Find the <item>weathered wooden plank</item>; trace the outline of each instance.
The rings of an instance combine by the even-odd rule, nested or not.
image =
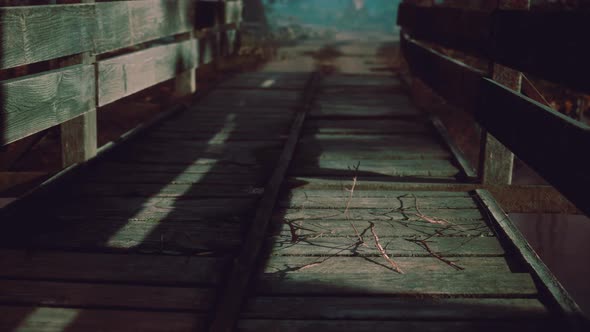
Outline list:
[[[230,148],[221,144],[214,145],[200,144],[195,144],[191,146],[179,146],[172,150],[163,145],[159,146],[142,146],[135,145],[131,153],[126,153],[122,150],[112,156],[114,160],[129,162],[164,163],[172,163],[193,164],[201,160],[217,159],[225,163],[252,164],[260,164],[267,165],[275,162],[280,151],[277,147],[262,147],[255,149],[242,148],[238,146],[234,148]],[[270,142],[273,144],[280,144],[280,142]],[[244,143],[253,143],[251,142],[241,142]],[[230,144],[237,142],[228,142]]]
[[[213,159],[209,160],[201,160],[198,162],[190,165],[174,164],[157,164],[111,162],[106,160],[93,170],[93,174],[103,174],[107,175],[110,173],[120,172],[155,173],[169,173],[176,175],[183,173],[188,174],[254,174],[267,171],[269,167],[265,167],[262,165],[243,165],[219,162]]]
[[[204,65],[213,63],[218,56],[217,45],[217,37],[215,33],[210,33],[198,39],[199,51],[199,64]],[[208,3],[202,1],[198,3]]]
[[[569,327],[575,327],[579,330],[585,324],[587,327],[587,320],[579,307],[531,247],[515,225],[510,220],[504,211],[497,204],[489,192],[482,190],[477,190],[476,192],[485,210],[493,219],[491,224],[498,232],[503,239],[509,242],[508,246],[518,255],[522,258],[528,267],[541,281],[541,291],[551,302],[556,304],[561,312],[567,317]]]
[[[257,173],[244,173],[240,174],[224,173],[181,173],[177,174],[171,173],[152,173],[150,172],[138,173],[122,171],[120,172],[105,172],[101,174],[89,175],[85,181],[96,183],[131,183],[154,184],[160,184],[164,185],[171,184],[194,184],[197,191],[199,185],[204,184],[231,184],[257,186],[265,185],[267,178],[267,174]]]
[[[189,150],[196,150],[219,151],[248,150],[253,151],[266,148],[277,148],[283,145],[279,142],[268,141],[248,142],[223,142],[219,143],[199,142],[189,142],[178,142],[175,146],[180,149]],[[162,143],[157,141],[151,141],[150,144],[143,144],[140,142],[134,142],[129,145],[136,149],[142,148],[148,151],[151,149],[163,149],[170,146],[166,143]]]
[[[372,105],[368,106],[347,104],[343,103],[317,103],[309,114],[311,119],[323,117],[356,117],[361,118],[380,117],[400,117],[417,116],[421,114],[410,104],[409,100],[404,100],[390,106],[380,105]]]
[[[421,135],[407,135],[403,134],[375,135],[371,134],[367,135],[358,134],[354,135],[338,134],[322,134],[316,133],[302,136],[299,141],[303,144],[308,143],[316,143],[323,147],[328,147],[333,145],[337,145],[341,142],[348,145],[358,146],[367,145],[384,145],[388,146],[393,145],[431,145],[429,144],[440,145],[439,140],[432,133]]]
[[[468,66],[463,63],[424,46],[411,39],[405,33],[402,37],[401,44],[404,57],[408,63],[412,73],[429,85],[432,89],[452,104],[460,107],[470,112],[477,107],[479,99],[481,78],[485,73]]]
[[[310,77],[305,89],[299,98],[297,115],[293,123],[283,150],[276,168],[272,174],[260,203],[257,208],[255,217],[247,233],[243,247],[237,257],[229,278],[227,286],[217,304],[216,313],[211,326],[211,331],[229,331],[234,329],[235,323],[239,316],[240,308],[249,286],[250,278],[254,271],[255,264],[262,248],[266,230],[271,220],[276,202],[279,196],[281,186],[293,157],[304,122],[311,105],[319,78],[317,74],[310,75]]]
[[[236,76],[218,85],[220,89],[234,89],[238,88],[245,89],[250,89],[255,88],[272,90],[275,89],[303,89],[307,80],[308,73],[304,74],[294,73],[270,72],[269,73],[255,74],[249,73]]]
[[[172,35],[192,31],[194,27],[194,1],[188,0],[175,1],[159,0],[144,0],[138,1],[102,2],[96,4],[96,10],[97,30],[95,38],[96,50],[98,54],[134,45]]]
[[[332,146],[323,148],[315,145],[297,152],[296,159],[304,161],[323,160],[340,160],[348,166],[355,166],[359,161],[366,160],[399,160],[438,159],[447,159],[451,157],[448,151],[437,145],[407,146],[400,145],[384,146],[361,146],[360,149],[344,144],[340,146],[333,144]]]
[[[51,6],[11,7],[0,7],[0,41],[0,69],[15,67],[93,50],[92,36],[95,30],[94,19],[94,5],[53,5]]]
[[[18,279],[36,279],[91,282],[95,281],[106,282],[150,284],[161,285],[212,285],[217,284],[229,263],[228,259],[221,257],[194,257],[162,255],[116,254],[104,254],[46,251],[12,250],[2,249],[0,253],[1,268],[0,274],[3,278]]]
[[[419,199],[429,197],[437,198],[452,197],[467,198],[473,195],[467,191],[439,191],[434,189],[430,191],[424,189],[420,190],[420,187],[413,188],[406,190],[402,190],[391,188],[375,189],[361,188],[362,183],[358,181],[356,187],[353,197],[358,198],[386,198],[395,199],[404,196],[414,198],[414,196]],[[295,187],[286,192],[289,197],[297,199],[324,197],[349,197],[350,193],[343,188],[348,187],[352,184],[352,178],[348,183],[344,182],[340,182],[340,188],[336,189],[328,186],[324,189],[300,187],[302,188]]]
[[[501,297],[524,297],[537,296],[537,290],[533,280],[528,273],[471,273],[467,272],[457,273],[413,273],[399,274],[392,271],[391,273],[372,274],[364,273],[350,273],[336,274],[314,273],[272,274],[262,274],[256,286],[256,293],[263,295],[340,295],[375,295],[420,296],[455,296],[478,297],[486,296]]]
[[[277,230],[281,236],[294,236],[301,240],[320,237],[345,237],[354,238],[357,236],[355,230],[351,225],[352,223],[360,234],[369,238],[371,235],[370,231],[371,225],[375,225],[376,229],[379,229],[379,238],[390,237],[410,237],[419,236],[424,237],[432,235],[435,236],[457,236],[461,237],[480,236],[493,236],[493,234],[486,224],[481,220],[455,222],[446,220],[440,222],[444,224],[433,224],[415,215],[408,213],[408,220],[379,220],[365,221],[343,220],[315,220],[285,221],[285,223]]]
[[[486,189],[491,191],[507,212],[522,213],[534,212],[553,213],[567,213],[576,214],[580,211],[555,189],[549,186],[527,185],[513,185],[509,186],[485,186]],[[474,190],[481,187],[476,184],[454,183],[424,183],[402,182],[384,182],[377,179],[366,178],[356,183],[355,197],[397,197],[411,191],[419,197],[426,191],[431,191],[431,196],[442,195],[450,195]],[[339,198],[346,196],[343,187],[349,187],[353,180],[301,177],[289,178],[288,186],[297,190],[312,194],[319,189],[328,189],[340,192]],[[391,191],[393,195],[364,195],[365,191],[370,192],[377,190],[386,190]],[[325,196],[324,192],[318,196]]]
[[[152,132],[147,135],[149,138],[161,141],[207,141],[213,143],[221,143],[231,141],[282,141],[286,139],[287,135],[282,128],[277,128],[271,127],[261,131],[257,128],[226,129],[222,129],[215,132],[214,130],[196,131],[190,131],[186,130],[182,131],[166,130],[160,130]]]
[[[198,103],[204,107],[210,107],[222,105],[227,107],[235,105],[245,107],[247,106],[254,107],[258,105],[264,105],[267,107],[295,106],[298,100],[299,95],[299,91],[253,90],[218,90],[211,93],[205,98]]]
[[[361,119],[345,119],[313,120],[313,119],[306,122],[303,133],[306,135],[314,134],[353,135],[366,135],[373,134],[377,135],[392,134],[426,134],[430,129],[424,122],[418,121],[386,119],[378,121]]]
[[[184,222],[179,222],[180,217],[170,216],[166,214],[155,214],[150,217],[142,216],[136,220],[131,214],[127,218],[119,212],[112,218],[101,217],[65,216],[57,220],[50,217],[45,217],[43,225],[21,222],[21,228],[28,226],[37,227],[34,232],[24,229],[12,230],[7,234],[2,236],[3,243],[6,247],[15,248],[26,248],[93,251],[186,254],[202,251],[218,250],[223,251],[237,249],[241,242],[241,232],[240,227],[237,223],[223,222],[228,219],[222,215],[214,219],[219,213],[219,208],[209,213],[208,222],[198,222],[206,218],[198,214],[184,215]],[[211,220],[217,221],[216,226]]]
[[[198,63],[196,45],[194,40],[187,41],[158,46],[98,62],[98,103],[100,107],[117,100],[174,77],[180,73],[197,67]]]
[[[280,201],[278,206],[285,208],[322,209],[343,209],[347,206],[351,209],[388,209],[399,212],[418,213],[419,210],[463,209],[473,209],[477,208],[476,202],[470,197],[418,197],[410,193],[394,198],[368,197],[354,197],[350,199],[347,197],[342,197],[341,192],[334,191],[335,196],[329,195],[322,197],[305,197],[305,195],[299,195],[288,199],[284,199]]]
[[[454,177],[460,174],[459,169],[452,164],[449,160],[397,160],[393,161],[373,160],[363,160],[358,171],[354,173],[361,179],[372,176],[415,177]],[[331,175],[347,171],[352,174],[349,167],[340,161],[332,160],[321,160],[316,163],[306,163],[296,162],[292,165],[290,173],[298,176]]]
[[[477,174],[475,170],[464,155],[460,148],[456,145],[447,130],[445,126],[441,120],[437,118],[432,118],[432,124],[438,134],[443,140],[451,152],[456,163],[460,168],[464,176],[469,180],[473,181],[477,179]]]
[[[380,257],[312,257],[290,256],[271,256],[265,264],[264,269],[264,273],[348,273],[361,271],[364,273],[391,273],[391,267]],[[511,271],[505,259],[501,257],[456,257],[451,260],[467,272],[496,273],[496,272],[507,273]],[[452,272],[456,270],[447,264],[435,258],[429,257],[414,257],[410,258],[404,257],[397,257],[395,261],[403,271],[408,272],[412,271],[425,273],[442,272]]]
[[[288,237],[277,237],[269,239],[269,244],[273,247],[272,251],[274,255],[297,256],[361,256],[380,257],[380,252],[374,247],[374,242],[370,242],[370,236],[366,240],[367,246],[359,245],[357,237],[347,238],[325,238],[307,239],[293,244],[290,236]],[[454,237],[433,237],[428,240],[428,244],[432,251],[437,252],[444,257],[471,256],[500,256],[504,254],[504,250],[496,238],[490,237],[470,237],[466,238]],[[381,241],[389,256],[396,257],[427,257],[432,256],[424,248],[417,244],[402,238],[390,238]],[[376,228],[376,232],[378,235],[380,229]]]
[[[330,75],[324,78],[321,84],[322,88],[345,87],[374,87],[393,86],[397,86],[402,85],[398,79],[388,76],[367,75],[349,74],[336,74],[334,75]]]
[[[62,153],[61,158],[63,167],[67,167],[76,163],[81,163],[87,161],[97,155],[97,117],[96,108],[65,122],[60,125],[60,136],[62,147]]]
[[[66,306],[96,308],[100,307],[167,310],[183,310],[206,311],[212,306],[215,295],[215,289],[200,288],[141,286],[131,285],[61,282],[35,281],[0,280],[0,303],[5,304],[40,306]]]
[[[223,209],[223,211],[218,211],[219,220],[222,216],[239,215],[244,214],[256,204],[256,198],[208,198],[194,199],[174,198],[116,198],[106,197],[83,201],[78,200],[63,203],[53,208],[49,207],[48,212],[54,211],[56,214],[64,217],[69,216],[85,216],[89,217],[96,216],[116,216],[119,214],[127,215],[131,214],[135,220],[148,219],[150,214],[179,214],[188,215],[193,212],[196,221],[197,216],[208,215],[216,210]]]
[[[193,184],[167,184],[123,183],[88,183],[75,187],[75,192],[77,196],[107,197],[127,197],[131,196],[146,197],[180,197],[187,198],[228,197],[259,197],[263,192],[263,188],[250,185],[222,184],[205,184],[199,183],[197,187]]]
[[[242,318],[251,319],[300,319],[311,320],[315,319],[338,320],[397,320],[446,319],[450,320],[499,319],[540,319],[547,318],[549,313],[542,303],[536,299],[408,299],[380,297],[364,297],[358,298],[332,297],[254,297],[247,302]]]
[[[482,85],[482,99],[480,105],[476,110],[475,117],[487,130],[559,190],[583,211],[590,214],[590,205],[589,196],[584,194],[580,189],[590,181],[586,171],[590,165],[590,156],[579,153],[578,146],[590,146],[590,126],[574,120],[550,108],[490,80],[486,79]],[[563,172],[563,165],[568,165],[568,172]],[[553,135],[546,135],[549,131]],[[508,115],[509,121],[505,121]],[[527,128],[526,132],[521,128]]]
[[[60,332],[66,329],[73,332],[92,331],[111,331],[116,332],[141,331],[156,332],[164,330],[173,331],[201,331],[205,329],[206,323],[205,316],[192,313],[154,312],[156,311],[107,310],[63,308],[15,306],[1,306],[2,314],[0,318],[0,329],[7,331],[16,330],[26,332]]]
[[[450,331],[465,332],[474,331],[495,332],[500,330],[505,331],[528,331],[533,332],[541,330],[545,328],[557,328],[558,324],[553,325],[545,320],[532,322],[528,320],[505,321],[499,320],[491,321],[487,320],[475,321],[388,321],[376,320],[372,321],[328,320],[265,320],[245,319],[239,321],[237,331],[242,332],[267,331],[287,331],[290,329],[303,332],[321,331],[326,332],[340,332],[344,331],[365,332],[415,331],[435,332],[444,331]]]
[[[0,82],[0,89],[3,93],[0,97],[0,102],[3,106],[2,113],[2,137],[0,141],[0,145],[7,144],[27,136],[59,124],[76,117],[95,108],[94,101],[94,67],[89,65],[74,66],[19,78],[7,80]]]
[[[345,202],[340,208],[330,209],[318,209],[308,208],[303,205],[290,209],[280,209],[275,212],[275,218],[292,221],[309,220],[371,220],[369,221],[378,220],[392,221],[407,220],[416,220],[420,219],[415,216],[416,210],[411,208],[406,211],[400,211],[391,208],[375,209],[349,209],[348,214],[345,215]],[[482,213],[477,209],[435,209],[433,210],[426,210],[428,217],[447,220],[453,222],[477,220],[482,219]]]

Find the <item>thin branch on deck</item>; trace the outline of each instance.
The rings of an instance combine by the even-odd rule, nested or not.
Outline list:
[[[435,258],[458,270],[464,270],[464,268],[451,261],[447,259],[446,259],[439,254],[434,252],[430,247],[427,242],[427,241],[420,239],[405,239],[408,241],[418,244],[424,248],[426,250],[427,250],[430,255]]]
[[[371,222],[370,221],[371,227],[371,232],[374,238],[375,242],[375,244],[382,257],[389,262],[394,270],[395,271],[401,274],[405,274],[404,273],[396,262],[393,261],[387,254],[385,250],[382,246],[379,240],[379,238],[375,230],[375,224]]]
[[[344,213],[345,216],[348,220],[349,216],[349,209],[353,198],[354,192],[357,182],[358,176],[358,172],[360,165],[360,160],[355,167],[354,165],[354,172],[353,181],[352,185],[350,189],[346,188],[344,188],[345,190],[349,192],[349,197],[347,201],[346,206]]]
[[[417,196],[414,194],[411,195],[413,196],[415,203],[415,208],[417,212],[415,215],[420,218],[430,223],[435,224],[444,225],[448,225],[449,223],[450,222],[444,219],[428,217],[421,212],[419,208]]]

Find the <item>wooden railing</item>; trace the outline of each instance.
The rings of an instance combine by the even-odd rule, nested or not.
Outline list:
[[[590,13],[586,11],[569,11],[545,12],[497,8],[489,11],[431,6],[420,6],[406,1],[400,5],[398,23],[402,28],[402,50],[412,72],[451,104],[471,113],[479,124],[490,134],[536,171],[586,214],[590,214],[590,196],[587,192],[590,182],[590,127],[572,119],[520,93],[520,71],[584,92],[590,92],[590,47],[587,43],[587,34],[590,29]],[[487,60],[490,70],[476,69],[435,49],[432,44],[457,50]],[[511,68],[515,84],[495,73],[493,68],[497,64]],[[505,162],[502,152],[496,155],[489,153],[483,163],[490,164]],[[504,172],[503,167],[489,167],[488,172]],[[513,169],[509,160],[509,173]],[[486,174],[479,174],[485,180]],[[511,184],[509,179],[503,184]]]
[[[45,63],[42,70],[29,75],[17,75],[13,78],[0,81],[0,147],[55,126],[60,126],[62,145],[62,159],[64,167],[87,160],[97,153],[96,113],[99,108],[142,90],[168,80],[176,79],[176,94],[187,95],[196,91],[195,74],[198,67],[236,52],[242,8],[242,1],[153,0],[107,1],[80,0],[73,4],[69,1],[65,4],[49,4],[57,1],[29,1],[32,6],[21,6],[28,1],[15,2],[20,6],[0,6],[0,70],[9,71]]]

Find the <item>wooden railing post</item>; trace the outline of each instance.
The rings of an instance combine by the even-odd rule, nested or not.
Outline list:
[[[175,79],[175,95],[179,97],[189,96],[196,92],[197,88],[196,81],[196,76],[197,66],[192,66],[194,67],[190,69],[178,74]],[[178,41],[186,40],[188,35],[188,39],[194,42],[195,38],[194,30],[183,36],[179,36],[175,39]],[[196,50],[192,53],[198,58],[198,50]],[[198,63],[198,59],[193,59],[194,63]],[[195,47],[195,44],[192,45]]]
[[[95,76],[91,78],[95,80],[94,88],[95,88],[94,108],[91,110],[77,117],[65,122],[60,125],[62,154],[62,165],[64,168],[77,163],[86,161],[95,156],[97,152],[97,104],[96,65],[96,57],[93,52],[88,52],[83,54],[82,64],[95,66]],[[96,0],[81,0],[81,3],[94,3]]]
[[[492,185],[510,185],[512,182],[514,158],[513,153],[509,150],[493,136],[484,130],[482,133],[482,147],[480,155],[480,175],[483,184]],[[490,65],[490,72],[492,79],[515,91],[520,92],[522,83],[522,73],[504,66],[491,62]],[[515,9],[526,10],[530,9],[530,0],[498,0],[498,9]]]

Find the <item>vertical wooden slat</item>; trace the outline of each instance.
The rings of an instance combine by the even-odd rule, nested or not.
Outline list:
[[[97,114],[96,107],[98,99],[96,98],[98,85],[95,83],[95,99],[94,97],[95,108],[75,118],[65,122],[60,125],[62,154],[62,166],[65,168],[77,163],[87,161],[96,155],[97,151]],[[96,69],[96,57],[93,52],[85,52],[82,61],[85,64],[93,65],[95,69],[95,75],[91,79],[97,80]],[[81,0],[81,3],[95,3],[95,0]]]
[[[480,174],[482,183],[492,185],[508,185],[512,183],[514,157],[513,153],[488,132],[484,130],[482,133],[482,150],[480,156]],[[515,91],[520,92],[522,83],[522,73],[496,63],[490,63],[491,76],[493,80]],[[530,10],[530,0],[498,0],[498,9],[509,9]]]
[[[175,95],[180,97],[187,96],[191,95],[196,92],[197,88],[196,83],[196,71],[197,69],[195,65],[195,68],[190,69],[178,74],[175,80]],[[194,31],[193,31],[185,35],[177,36],[175,39],[179,41],[184,39],[183,37],[191,39],[195,39]],[[200,56],[197,49],[192,53],[196,57]],[[194,63],[198,65],[198,59],[194,59]],[[198,44],[193,43],[193,49]]]

